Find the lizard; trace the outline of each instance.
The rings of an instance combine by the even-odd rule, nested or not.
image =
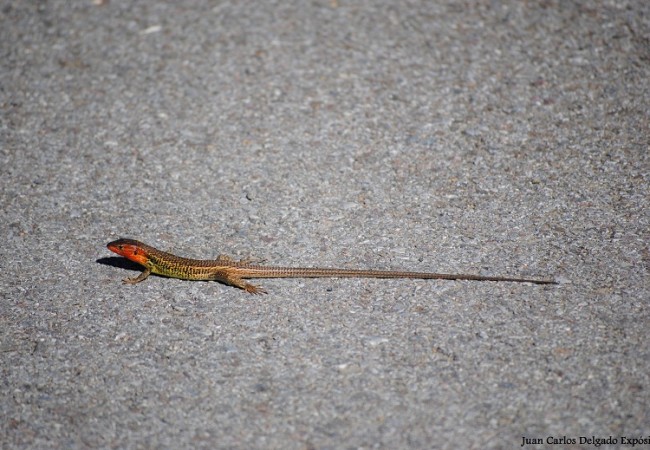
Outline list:
[[[144,270],[139,276],[122,280],[126,284],[135,284],[143,281],[152,274],[187,280],[216,281],[242,289],[251,294],[267,294],[266,290],[261,287],[245,282],[244,279],[253,278],[307,278],[330,277],[366,278],[396,278],[462,280],[531,283],[545,285],[558,283],[554,280],[463,274],[453,274],[407,271],[328,268],[317,268],[270,266],[254,264],[246,260],[236,261],[227,256],[219,255],[215,260],[200,260],[181,257],[157,249],[134,239],[121,238],[106,244],[109,250],[143,266]]]

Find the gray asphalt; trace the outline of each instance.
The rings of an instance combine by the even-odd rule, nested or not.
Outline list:
[[[650,2],[597,2],[408,1],[130,2],[0,2],[0,234],[0,363],[1,371],[0,438],[3,448],[242,448],[249,449],[548,448],[597,448],[593,439],[616,439],[602,448],[650,448]],[[293,266],[335,266],[556,278],[560,285],[428,280],[274,279],[260,281],[270,294],[257,297],[215,282],[192,282],[154,277],[131,287],[120,282],[138,269],[105,249],[107,241],[127,236],[184,256],[209,259],[221,254]]]

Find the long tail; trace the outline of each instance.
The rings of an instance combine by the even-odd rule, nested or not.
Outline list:
[[[538,284],[558,284],[553,280],[533,279],[512,277],[492,276],[484,276],[468,274],[452,274],[421,272],[380,270],[339,269],[333,268],[299,268],[249,265],[245,267],[246,275],[241,274],[241,278],[320,278],[324,277],[391,278],[430,279],[461,280],[488,281],[511,282],[524,282]]]

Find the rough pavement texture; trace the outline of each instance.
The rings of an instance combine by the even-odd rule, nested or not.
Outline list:
[[[0,10],[0,233],[0,362],[3,398],[0,407],[0,438],[3,448],[514,448],[527,439],[576,439],[559,448],[591,448],[579,437],[650,438],[650,113],[650,2],[637,1],[336,1],[89,1],[2,2]],[[562,284],[549,287],[510,283],[391,280],[261,280],[271,294],[258,298],[224,285],[152,277],[133,287],[119,281],[138,272],[104,248],[116,237],[132,237],[185,256],[211,258],[221,254],[264,259],[271,264],[388,268],[557,278]]]

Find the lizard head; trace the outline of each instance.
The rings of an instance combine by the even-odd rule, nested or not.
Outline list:
[[[149,258],[147,251],[148,246],[136,240],[122,238],[107,244],[107,248],[113,252],[139,264],[145,265]]]

